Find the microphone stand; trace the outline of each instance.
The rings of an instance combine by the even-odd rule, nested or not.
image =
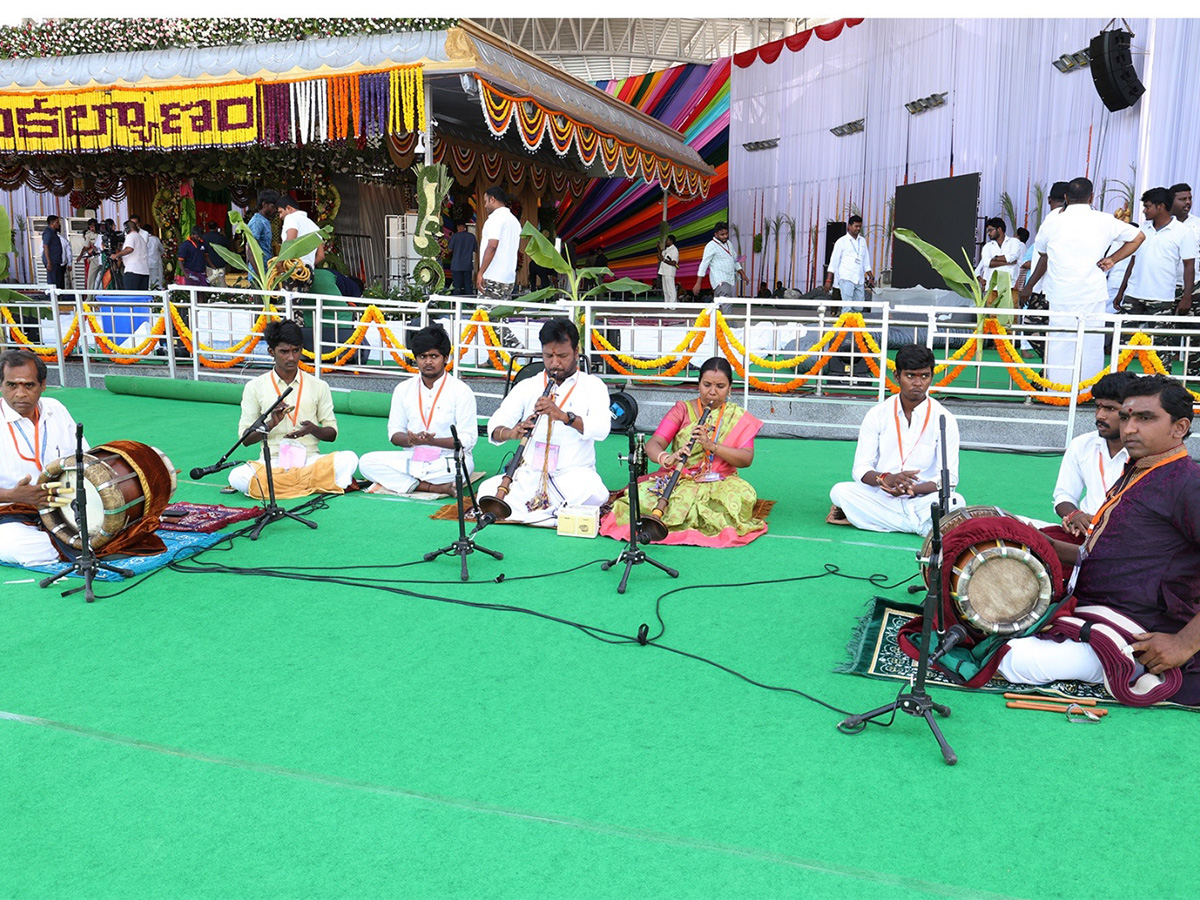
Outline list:
[[[113,572],[125,578],[133,577],[134,572],[99,561],[92,549],[87,518],[87,504],[83,466],[83,424],[77,424],[76,431],[77,446],[75,456],[75,494],[71,507],[75,514],[81,542],[81,550],[67,569],[39,581],[39,587],[44,588],[69,574],[78,573],[84,578],[84,585],[64,591],[61,596],[67,596],[84,590],[87,603],[94,603],[95,597],[92,585],[95,574],[101,570]]]
[[[856,734],[864,730],[867,722],[899,710],[909,715],[925,719],[937,741],[947,765],[955,765],[958,757],[946,740],[933,714],[948,718],[951,714],[950,707],[934,702],[926,690],[926,679],[930,662],[933,621],[942,608],[942,569],[944,564],[940,523],[942,515],[950,510],[951,497],[946,449],[946,422],[944,414],[940,419],[941,477],[938,501],[931,505],[932,530],[929,563],[929,587],[923,604],[921,640],[919,650],[917,671],[909,689],[901,692],[895,701],[866,713],[849,716],[836,726],[843,734]]]
[[[480,510],[471,480],[466,466],[465,451],[459,438],[456,426],[451,425],[451,430],[454,446],[453,450],[455,469],[455,480],[459,537],[449,545],[425,554],[423,558],[427,563],[443,555],[461,556],[461,580],[465,582],[469,580],[467,556],[477,550],[499,560],[503,560],[503,554],[476,544],[473,535],[494,521],[494,517],[484,513]],[[466,509],[464,503],[464,484],[466,492],[470,494],[471,506],[477,520],[476,526],[469,536],[466,531]]]
[[[615,559],[601,563],[601,569],[607,571],[621,562],[625,562],[625,568],[617,589],[619,594],[624,594],[632,568],[635,564],[649,563],[676,579],[679,575],[678,570],[665,565],[650,557],[639,545],[639,534],[638,523],[641,518],[638,485],[639,452],[634,449],[635,436],[629,432],[630,452],[627,456],[618,455],[618,459],[625,462],[629,471],[628,497],[629,501],[629,537],[625,548]]]

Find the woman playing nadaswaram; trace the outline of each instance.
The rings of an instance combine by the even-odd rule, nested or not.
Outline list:
[[[675,403],[647,443],[647,457],[661,466],[657,472],[644,477],[640,482],[639,501],[643,517],[649,516],[658,505],[676,465],[684,466],[661,517],[669,533],[660,543],[726,547],[745,545],[768,531],[766,522],[752,515],[758,496],[753,488],[738,472],[751,464],[754,456],[754,439],[763,423],[729,399],[733,373],[726,360],[716,357],[706,360],[700,368],[698,398]],[[601,524],[601,533],[623,541],[628,537],[629,505],[627,496],[621,496]]]

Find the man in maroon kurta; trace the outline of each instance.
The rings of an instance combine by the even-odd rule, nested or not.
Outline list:
[[[1097,512],[1083,548],[1055,541],[1055,547],[1064,563],[1080,563],[1074,594],[1079,604],[1106,606],[1139,623],[1143,630],[1132,645],[1135,657],[1152,675],[1179,668],[1184,682],[1170,701],[1186,705],[1200,705],[1200,541],[1200,466],[1188,454],[1184,443],[1193,419],[1193,398],[1181,384],[1163,375],[1137,379],[1126,390],[1120,415],[1123,442],[1131,457],[1124,472],[1109,492],[1105,505]],[[1006,679],[1019,683],[1041,683],[1063,679],[1101,681],[1100,662],[1089,646],[1071,642],[1059,643],[1034,637],[1013,640],[999,670]]]

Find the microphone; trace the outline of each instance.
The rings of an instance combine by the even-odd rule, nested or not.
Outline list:
[[[198,480],[210,474],[238,465],[239,463],[235,461],[226,461],[210,466],[192,468],[190,472],[191,479]]]
[[[930,664],[934,663],[951,650],[967,637],[967,632],[965,627],[960,624],[955,624],[947,631],[941,644],[937,650],[930,656],[929,661]]]

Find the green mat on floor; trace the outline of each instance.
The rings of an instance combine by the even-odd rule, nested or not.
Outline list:
[[[1150,841],[1140,819],[1183,823],[1200,800],[1200,788],[1179,775],[1196,737],[1194,717],[1122,708],[1097,727],[1074,727],[1053,716],[1014,717],[993,694],[958,692],[944,729],[961,762],[946,767],[924,723],[908,717],[850,738],[835,730],[843,716],[790,692],[803,691],[846,711],[869,710],[893,699],[898,683],[834,674],[864,595],[906,600],[917,537],[866,533],[824,524],[830,485],[851,471],[852,443],[764,439],[747,474],[762,496],[778,499],[767,536],[736,551],[656,545],[651,555],[681,572],[677,580],[647,565],[636,565],[626,594],[615,592],[620,571],[598,568],[621,547],[535,529],[488,528],[477,537],[504,560],[473,553],[464,584],[456,558],[405,566],[457,537],[456,523],[429,520],[427,505],[360,493],[335,497],[313,516],[317,531],[287,520],[269,525],[258,542],[244,540],[129,584],[101,587],[94,605],[25,583],[0,588],[0,896],[73,898],[248,897],[560,898],[1189,897],[1200,878],[1200,864],[1175,841]],[[89,440],[133,439],[159,445],[183,470],[213,462],[236,436],[237,407],[75,389],[52,391],[88,429]],[[1047,518],[1058,459],[966,451],[959,485],[966,500]],[[386,449],[384,421],[341,413],[336,449]],[[600,474],[611,487],[625,483],[623,436],[596,448]],[[181,483],[176,500],[221,502],[219,476]],[[1086,853],[1045,851],[1047,835],[1086,834]],[[495,472],[504,450],[479,443],[475,464]],[[666,633],[642,647],[635,638],[643,622],[655,636],[661,615]],[[765,690],[703,661],[719,664],[776,690]]]

